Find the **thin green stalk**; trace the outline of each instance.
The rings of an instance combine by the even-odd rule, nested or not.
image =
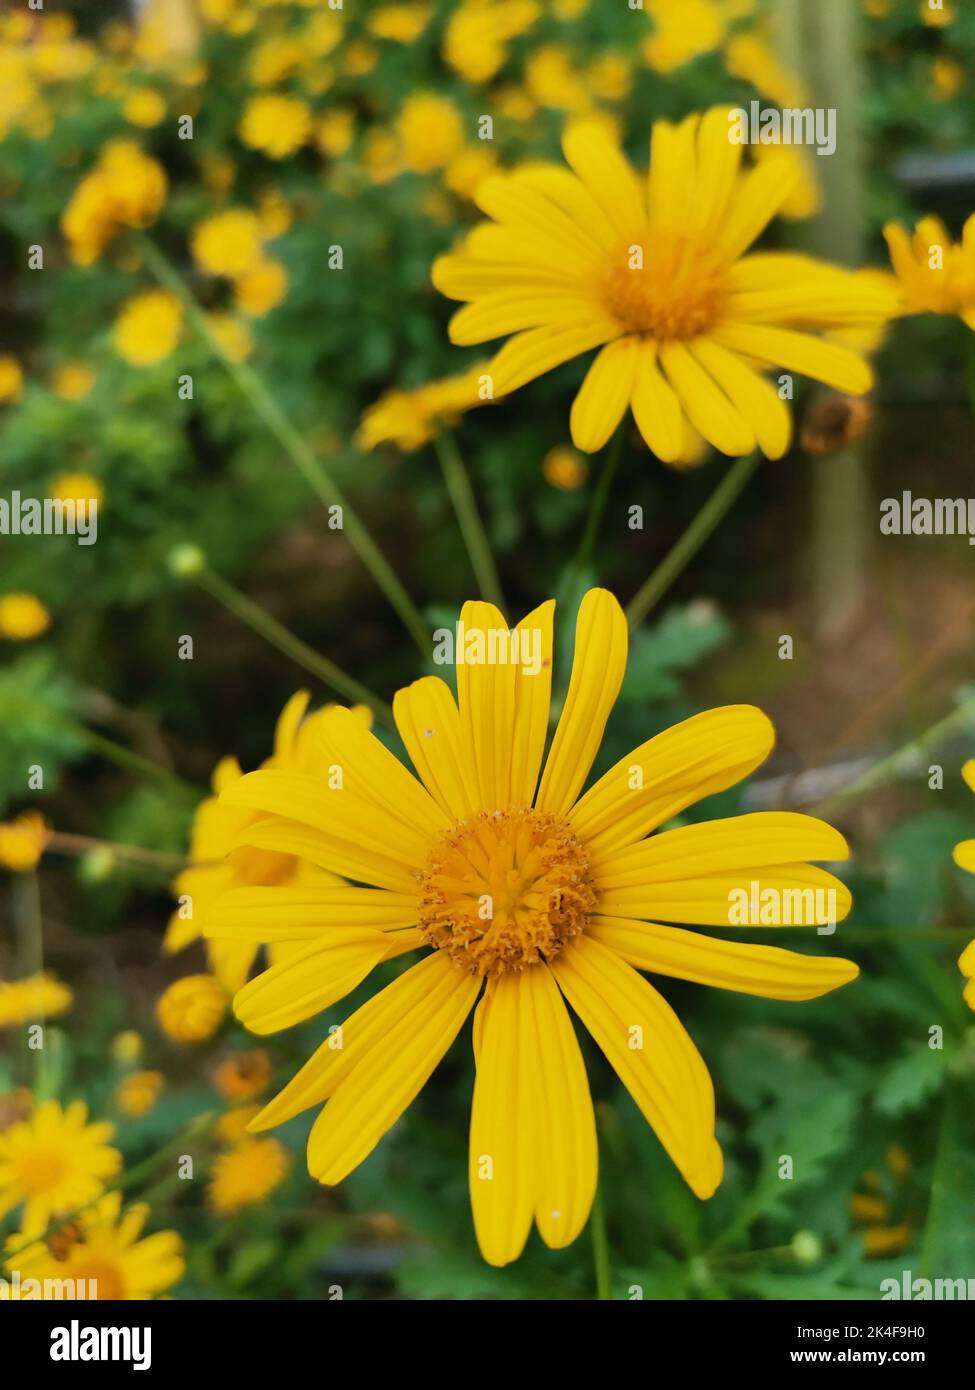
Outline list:
[[[721,482],[704,504],[678,541],[641,587],[628,606],[626,612],[630,630],[637,628],[683,571],[715,530],[744,488],[760,462],[760,455],[755,454],[737,460],[726,473]]]
[[[367,705],[386,727],[394,727],[390,707],[363,685],[298,638],[256,603],[218,574],[205,566],[195,577],[197,583],[229,611],[280,651],[347,699]]]
[[[938,744],[943,738],[968,724],[975,725],[975,699],[966,702],[933,725],[918,738],[909,742],[879,762],[844,788],[815,804],[813,808],[819,815],[838,804],[871,791],[895,779],[905,767],[913,764],[916,759]]]
[[[83,855],[98,850],[106,850],[121,861],[158,869],[168,875],[188,867],[190,862],[186,858],[149,849],[94,837],[57,831],[50,836],[45,851],[70,855]]]
[[[434,437],[434,445],[446,485],[482,597],[504,612],[505,606],[502,590],[488,539],[479,514],[470,480],[454,436],[448,431],[443,431]]]
[[[625,425],[621,424],[604,452],[601,470],[593,500],[588,512],[587,520],[573,565],[573,570],[577,580],[583,576],[591,563],[596,539],[605,511],[612,485],[621,460]]]
[[[44,966],[43,929],[39,883],[35,871],[15,875],[12,887],[12,914],[14,919],[21,973],[25,979],[42,973]],[[41,1047],[34,1049],[35,1075],[35,1089],[38,1097],[47,1099],[48,1058],[46,1034],[41,1033]]]
[[[612,1301],[611,1283],[610,1252],[600,1188],[597,1185],[590,1216],[590,1230],[592,1241],[596,1289],[596,1297],[598,1301]]]
[[[948,1183],[948,1173],[954,1141],[954,1089],[950,1078],[945,1085],[943,1107],[927,1213],[920,1254],[920,1278],[930,1277],[936,1257],[938,1240]]]
[[[424,657],[430,652],[430,635],[421,615],[385,557],[325,466],[284,413],[259,376],[247,363],[234,361],[229,355],[182,277],[151,239],[144,234],[138,234],[138,243],[145,262],[160,283],[180,300],[192,325],[207,343],[253,409],[286,452],[325,507],[339,506],[343,510],[343,532],[401,619]]]

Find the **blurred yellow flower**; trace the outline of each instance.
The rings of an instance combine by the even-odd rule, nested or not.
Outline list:
[[[214,152],[206,152],[200,158],[201,177],[205,186],[219,192],[226,192],[233,186],[237,172],[236,164],[229,156]]]
[[[419,37],[429,22],[433,12],[433,6],[425,3],[400,3],[381,5],[370,13],[367,22],[368,31],[375,37],[406,44],[410,43]]]
[[[293,215],[291,206],[280,190],[272,188],[264,192],[258,200],[257,211],[261,233],[265,239],[272,240],[286,233],[293,224]]]
[[[802,79],[782,62],[771,43],[758,32],[746,32],[732,36],[725,47],[725,64],[729,74],[753,85],[761,94],[780,107],[805,107],[808,103],[808,90]]]
[[[606,101],[621,101],[628,95],[632,87],[633,78],[632,67],[628,58],[620,53],[605,53],[593,60],[587,69],[586,76],[592,91],[599,98]]]
[[[374,70],[379,60],[379,54],[373,44],[360,40],[353,40],[348,43],[344,49],[342,67],[345,74],[351,77],[361,77],[366,76]]]
[[[579,113],[587,110],[591,104],[590,90],[584,74],[575,66],[570,50],[564,45],[552,43],[541,46],[527,56],[523,71],[523,81],[529,97],[539,106],[550,109]]]
[[[169,1038],[177,1042],[205,1042],[217,1031],[227,1012],[227,995],[215,977],[208,974],[198,974],[181,978],[170,985],[157,1002],[156,1015],[160,1027]]]
[[[46,607],[35,595],[23,592],[0,595],[0,637],[12,640],[30,640],[46,631],[50,624],[50,616]]]
[[[133,1073],[122,1080],[115,1089],[114,1100],[116,1108],[123,1114],[132,1118],[140,1118],[149,1113],[155,1105],[163,1088],[165,1079],[162,1072],[153,1070],[141,1070]]]
[[[589,472],[588,462],[574,449],[565,445],[559,445],[550,450],[545,456],[542,462],[542,472],[545,479],[551,486],[567,491],[573,491],[583,486],[587,480]]]
[[[955,56],[941,53],[934,58],[931,69],[932,88],[935,100],[950,100],[962,90],[965,82],[965,70],[963,65]]]
[[[722,43],[725,33],[725,21],[717,5],[711,0],[685,0],[678,6],[671,0],[646,0],[646,12],[653,23],[653,33],[641,44],[641,54],[646,65],[659,74],[670,74],[701,55],[715,51]]]
[[[260,1111],[261,1107],[258,1103],[234,1108],[229,1110],[219,1117],[214,1127],[214,1135],[218,1142],[225,1145],[235,1145],[247,1136],[247,1127]]]
[[[87,474],[80,472],[66,472],[57,475],[47,484],[46,495],[50,498],[58,500],[101,504],[104,499],[104,490],[98,480]]]
[[[196,264],[210,274],[236,278],[253,269],[263,257],[264,232],[258,215],[250,210],[234,207],[211,215],[194,225],[190,235],[190,249]]]
[[[362,149],[362,164],[371,182],[381,185],[398,176],[402,171],[397,138],[392,132],[379,128],[372,128],[364,138]]]
[[[961,242],[956,244],[941,219],[929,216],[918,222],[913,237],[897,223],[889,223],[884,229],[893,269],[903,301],[903,313],[914,314],[927,312],[960,317],[969,329],[975,330],[975,213],[965,223]]]
[[[176,953],[200,937],[209,918],[226,900],[233,904],[232,890],[247,885],[292,884],[298,893],[335,884],[335,877],[303,860],[276,852],[273,845],[261,846],[260,818],[227,807],[219,795],[244,775],[236,759],[228,756],[217,765],[212,777],[213,796],[200,803],[194,818],[189,851],[190,866],[178,875],[171,888],[179,903],[167,927],[162,949],[168,954]],[[276,723],[272,755],[264,765],[294,771],[318,771],[327,776],[328,763],[321,758],[317,744],[318,730],[329,706],[306,717],[309,694],[303,690],[288,700]],[[236,940],[206,941],[208,965],[227,991],[232,993],[246,981],[260,947],[244,930]],[[372,719],[367,709],[359,707],[358,716],[368,728]],[[271,959],[280,959],[280,949],[271,947]]]
[[[450,12],[443,35],[442,52],[445,62],[468,81],[476,83],[486,82],[496,75],[505,62],[509,41],[528,30],[542,13],[541,6],[533,0],[464,0]]]
[[[953,24],[958,14],[950,0],[919,0],[918,9],[921,22],[927,26],[937,28],[943,28]]]
[[[800,221],[814,216],[821,210],[823,203],[823,193],[815,169],[815,160],[800,146],[770,143],[754,145],[750,147],[757,163],[775,160],[781,161],[784,180],[789,184],[791,191],[780,207],[779,215],[789,221]]]
[[[238,129],[240,139],[246,146],[260,151],[272,159],[283,159],[293,154],[307,142],[312,132],[312,118],[309,106],[298,98],[277,93],[252,97],[246,105]]]
[[[24,390],[24,374],[20,363],[17,358],[10,354],[1,354],[0,359],[0,403],[15,403],[22,398]]]
[[[460,113],[449,99],[431,92],[419,92],[407,98],[399,113],[396,124],[403,164],[409,170],[420,173],[429,173],[443,167],[464,145],[464,126]]]
[[[166,116],[166,102],[161,93],[154,89],[146,88],[139,88],[130,93],[125,99],[122,106],[122,114],[125,120],[138,127],[151,128],[160,124]]]
[[[213,1163],[207,1197],[210,1207],[219,1214],[229,1214],[263,1201],[279,1186],[286,1176],[290,1165],[290,1156],[287,1149],[277,1140],[245,1138],[226,1152],[217,1156]]]
[[[115,1132],[112,1124],[88,1122],[88,1108],[82,1101],[71,1102],[65,1109],[57,1099],[40,1104],[29,1117],[0,1132],[0,1218],[23,1204],[22,1223],[25,1230],[45,1227],[51,1218],[99,1198],[105,1183],[121,1172],[121,1153],[108,1145]]]
[[[106,146],[93,170],[77,187],[62,215],[61,224],[72,260],[81,265],[90,265],[99,257],[121,227],[146,227],[157,216],[165,200],[167,185],[166,173],[161,164],[145,154],[136,142],[120,138]]]
[[[290,78],[302,65],[305,59],[305,51],[302,41],[296,34],[271,35],[255,47],[249,59],[249,74],[251,82],[257,86],[274,86]]]
[[[472,201],[478,186],[482,180],[494,171],[497,166],[497,156],[490,142],[478,141],[463,148],[451,159],[444,172],[444,185],[457,196]]]
[[[359,450],[369,451],[382,444],[391,443],[404,452],[413,452],[434,438],[442,429],[452,427],[463,413],[490,400],[487,364],[482,362],[463,372],[408,390],[393,388],[363,412],[354,443]]]
[[[143,1040],[140,1034],[134,1030],[123,1030],[114,1037],[111,1048],[112,1056],[116,1063],[122,1066],[132,1065],[141,1058],[144,1046]]]
[[[23,1248],[37,1230],[28,1226],[10,1239],[8,1247],[19,1252],[5,1264],[8,1270],[19,1269],[22,1288],[26,1280],[38,1280],[41,1288],[58,1289],[58,1298],[66,1280],[71,1280],[78,1296],[103,1300],[147,1300],[165,1292],[181,1279],[185,1269],[184,1244],[177,1232],[168,1230],[142,1237],[150,1209],[146,1203],[134,1204],[123,1211],[121,1192],[110,1192],[42,1240]]]
[[[303,45],[308,52],[318,58],[326,57],[334,51],[341,42],[344,35],[344,22],[341,14],[330,8],[321,7],[311,16],[302,34]],[[313,8],[319,5],[319,0],[314,0]],[[364,45],[374,53],[371,45]]]
[[[272,258],[264,258],[235,280],[235,305],[242,312],[254,317],[261,317],[282,302],[287,290],[287,277],[283,264]]]
[[[437,259],[431,273],[438,290],[468,304],[450,320],[450,341],[465,346],[508,337],[487,368],[498,399],[593,348],[600,349],[571,408],[572,443],[587,454],[604,447],[629,407],[650,450],[666,463],[680,459],[688,421],[712,446],[733,457],[755,450],[777,459],[789,448],[793,421],[787,404],[761,371],[772,369],[801,373],[851,394],[864,394],[872,384],[871,368],[861,356],[820,336],[834,328],[877,324],[896,312],[896,297],[888,285],[803,255],[747,252],[793,190],[784,168],[776,159],[742,173],[740,146],[729,140],[728,109],[717,108],[676,125],[660,120],[653,127],[649,180],[635,173],[601,121],[571,121],[563,136],[563,151],[572,171],[537,165],[483,181],[476,202],[493,220],[474,229],[456,252]]]
[[[14,1027],[62,1015],[72,1008],[73,996],[71,989],[50,972],[44,971],[19,981],[0,981],[0,1028]],[[5,827],[0,826],[0,863],[4,863],[3,834]]]
[[[79,360],[66,362],[58,365],[51,374],[50,387],[53,394],[66,401],[78,401],[87,396],[95,384],[96,376],[94,369],[87,363]]]
[[[183,324],[183,308],[178,298],[167,290],[152,289],[133,296],[123,304],[115,320],[113,331],[113,341],[116,352],[126,361],[135,366],[150,366],[162,361],[172,353],[178,344]]]
[[[971,1009],[975,1010],[975,939],[963,951],[958,962],[959,968],[966,979],[964,998]],[[969,839],[961,842],[954,847],[953,857],[956,864],[969,873],[975,873],[975,839]],[[975,760],[968,760],[962,768],[963,778],[971,791],[975,792]]]
[[[355,132],[355,112],[350,108],[337,106],[323,116],[317,125],[315,136],[316,142],[321,152],[331,158],[338,158],[348,150],[354,138]]]
[[[240,1102],[250,1100],[259,1095],[267,1086],[272,1074],[270,1059],[263,1049],[258,1048],[234,1053],[220,1061],[213,1073],[214,1086],[220,1096],[227,1101]]]
[[[226,356],[233,362],[241,362],[247,359],[253,351],[254,341],[251,331],[246,324],[226,313],[211,313],[206,315],[207,322]]]

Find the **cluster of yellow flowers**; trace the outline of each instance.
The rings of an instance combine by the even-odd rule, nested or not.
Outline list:
[[[159,162],[146,154],[136,142],[125,138],[109,141],[95,167],[79,184],[63,213],[61,224],[72,259],[80,265],[89,265],[98,259],[119,230],[124,227],[142,228],[150,225],[160,212],[166,197],[167,179],[165,171]]]

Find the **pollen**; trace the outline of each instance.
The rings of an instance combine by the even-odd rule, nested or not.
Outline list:
[[[434,846],[421,875],[419,925],[431,945],[446,952],[459,964],[475,975],[498,975],[556,957],[569,939],[581,933],[597,901],[586,847],[561,818],[527,809],[511,809],[480,813],[456,824]]]
[[[660,342],[692,339],[709,330],[721,315],[726,291],[724,268],[691,237],[676,234],[656,238],[650,247],[631,245],[613,258],[604,282],[604,298],[607,309],[630,331],[645,334]]]

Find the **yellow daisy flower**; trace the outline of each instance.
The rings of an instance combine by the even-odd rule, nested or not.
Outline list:
[[[975,213],[966,220],[961,242],[956,244],[941,220],[935,217],[926,217],[917,224],[913,237],[897,223],[890,223],[884,229],[893,268],[903,300],[903,311],[908,314],[929,312],[960,317],[969,329],[975,330]]]
[[[480,363],[464,372],[431,382],[413,390],[392,389],[363,412],[355,439],[356,447],[366,453],[383,443],[391,443],[405,452],[412,452],[429,442],[443,429],[455,423],[465,411],[486,403],[484,392],[488,364]]]
[[[969,1007],[975,1010],[975,939],[963,951],[958,963],[959,968],[966,979],[964,998]],[[956,864],[969,873],[975,873],[975,838],[958,843],[953,850],[953,857]],[[970,790],[975,791],[975,760],[969,760],[963,766],[962,775]]]
[[[260,1094],[266,1088],[271,1076],[271,1065],[267,1053],[261,1048],[233,1053],[221,1061],[214,1070],[214,1087],[225,1100],[236,1102],[247,1101]]]
[[[122,1080],[115,1089],[114,1102],[117,1109],[123,1114],[131,1118],[141,1118],[153,1109],[163,1089],[165,1078],[161,1072],[154,1070],[144,1070],[133,1073]]]
[[[74,402],[83,399],[89,394],[95,383],[96,378],[94,370],[84,361],[71,361],[60,364],[52,373],[50,383],[50,390],[61,399]]]
[[[143,1039],[137,1031],[129,1029],[118,1033],[112,1041],[111,1050],[114,1061],[121,1066],[133,1065],[141,1058],[144,1048]]]
[[[26,811],[12,821],[0,824],[0,865],[15,872],[28,872],[36,867],[50,839],[52,829],[38,811]]]
[[[190,246],[193,257],[198,266],[209,274],[233,277],[239,277],[253,270],[263,260],[263,244],[265,233],[258,214],[244,208],[232,207],[211,215],[195,225],[190,235]]]
[[[569,690],[543,767],[551,691],[554,602],[544,603],[513,630],[493,605],[467,603],[458,629],[457,702],[442,679],[427,676],[396,694],[393,714],[419,780],[347,710],[330,710],[318,733],[324,755],[345,769],[341,791],[304,774],[272,769],[249,774],[223,793],[228,807],[272,816],[243,833],[240,847],[304,855],[348,881],[327,889],[239,888],[223,897],[210,913],[205,932],[216,939],[301,942],[300,952],[251,980],[233,1000],[238,1021],[261,1036],[300,1022],[338,1002],[381,962],[425,946],[433,950],[347,1018],[250,1127],[264,1130],[328,1099],[308,1138],[308,1171],[323,1184],[337,1184],[365,1158],[417,1095],[473,1010],[476,1067],[470,1137],[470,1185],[475,1225],[485,1259],[500,1266],[518,1257],[534,1219],[546,1244],[560,1248],[574,1239],[587,1219],[597,1180],[596,1130],[586,1074],[566,1002],[591,1032],[696,1195],[710,1197],[722,1177],[710,1076],[691,1038],[642,970],[777,999],[810,1000],[855,978],[858,968],[849,961],[733,942],[685,930],[681,924],[761,925],[757,902],[793,901],[792,922],[809,926],[844,918],[851,896],[839,879],[805,861],[846,858],[845,839],[824,822],[795,813],[755,813],[653,833],[688,806],[739,781],[767,758],[775,738],[769,719],[754,707],[736,706],[704,712],[639,746],[582,793],[625,673],[627,620],[612,594],[595,588],[581,602]]]
[[[214,1126],[214,1135],[221,1144],[234,1145],[246,1137],[247,1126],[261,1111],[260,1103],[236,1107],[221,1115]]]
[[[167,290],[151,289],[130,297],[120,309],[113,327],[113,339],[116,352],[131,365],[142,367],[154,365],[171,355],[179,341],[183,323],[183,308],[178,298]]]
[[[228,1214],[238,1211],[243,1207],[260,1203],[275,1190],[286,1177],[290,1162],[288,1151],[278,1140],[246,1137],[215,1159],[207,1195],[209,1205],[217,1213]]]
[[[402,161],[405,168],[418,173],[430,173],[445,166],[463,147],[465,135],[463,120],[455,105],[448,99],[433,93],[417,92],[409,97],[400,110],[396,123]]]
[[[10,354],[1,354],[0,359],[0,403],[8,404],[14,404],[22,398],[24,391],[24,374],[20,363],[17,358]]]
[[[563,136],[563,150],[573,173],[556,166],[535,166],[481,182],[475,200],[493,221],[475,228],[458,251],[434,262],[433,283],[448,297],[469,302],[450,321],[451,341],[470,345],[514,334],[489,365],[497,398],[595,347],[600,349],[573,404],[570,423],[574,445],[588,453],[605,445],[630,405],[644,440],[659,458],[672,463],[681,453],[687,422],[726,455],[745,455],[757,447],[776,459],[789,447],[792,421],[787,404],[760,372],[771,369],[804,374],[850,394],[863,394],[872,384],[871,369],[860,355],[817,334],[882,319],[896,312],[896,297],[889,285],[798,254],[746,252],[793,191],[780,161],[764,161],[746,173],[740,171],[741,147],[729,140],[729,111],[718,108],[674,126],[664,120],[653,125],[650,179],[641,183],[601,121],[573,121]]]
[[[217,1031],[227,1011],[227,998],[225,990],[214,976],[207,974],[195,974],[179,979],[169,986],[157,1002],[156,1015],[160,1028],[172,1040],[179,1043],[195,1043],[207,1041]]]
[[[0,595],[0,637],[12,640],[30,640],[44,633],[50,625],[50,615],[48,609],[35,595],[25,592],[17,592]]]
[[[50,972],[44,970],[20,981],[0,981],[0,1028],[18,1027],[24,1024],[60,1016],[69,1011],[73,1003],[73,995],[71,989]]]
[[[161,1231],[143,1238],[142,1232],[149,1215],[148,1204],[135,1204],[123,1212],[121,1194],[114,1191],[44,1240],[20,1249],[32,1232],[28,1229],[9,1239],[9,1247],[20,1251],[5,1267],[19,1269],[22,1289],[28,1279],[44,1280],[73,1281],[76,1291],[84,1280],[85,1297],[101,1300],[146,1300],[166,1291],[181,1279],[185,1268],[183,1241],[175,1231]]]
[[[306,143],[312,132],[312,117],[308,104],[294,97],[276,93],[252,97],[244,110],[237,131],[242,143],[263,153],[272,159],[283,159],[293,154]]]
[[[87,473],[71,471],[58,474],[47,484],[46,495],[50,498],[63,501],[72,501],[86,509],[93,503],[100,506],[104,499],[104,489],[99,481]]]
[[[220,795],[244,775],[236,758],[226,757],[217,765],[212,778],[213,796],[204,800],[196,811],[189,849],[190,867],[179,874],[171,887],[180,904],[168,923],[162,950],[172,955],[200,938],[210,907],[226,890],[244,884],[296,883],[321,886],[339,881],[332,875],[291,855],[268,851],[262,854],[242,853],[235,848],[239,834],[258,819],[254,814],[230,808]],[[316,732],[324,711],[306,717],[309,693],[301,690],[287,702],[276,724],[272,755],[263,766],[327,775],[327,768],[316,755]],[[259,949],[258,941],[207,941],[208,966],[229,994],[241,987],[251,971]],[[372,717],[362,706],[355,714],[368,728]]]
[[[52,1216],[74,1209],[99,1197],[105,1183],[121,1171],[121,1154],[109,1145],[115,1129],[108,1123],[89,1123],[86,1104],[76,1100],[63,1109],[59,1101],[50,1100],[37,1107],[33,1114],[0,1133],[0,1218],[23,1203],[23,1227],[45,1227]]]

